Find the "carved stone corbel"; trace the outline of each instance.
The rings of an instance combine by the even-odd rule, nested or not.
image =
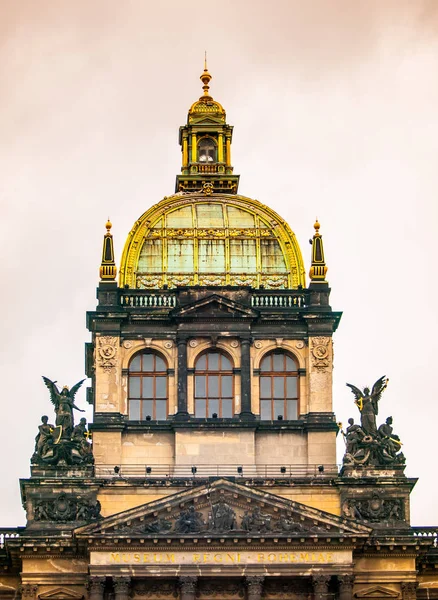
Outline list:
[[[261,600],[263,589],[264,576],[247,576],[245,580],[246,585],[247,589],[247,600]]]
[[[90,576],[88,580],[87,587],[89,594],[89,600],[102,600],[103,598],[106,578],[101,576]]]
[[[197,576],[183,576],[179,578],[180,600],[195,600],[196,591],[197,587]]]

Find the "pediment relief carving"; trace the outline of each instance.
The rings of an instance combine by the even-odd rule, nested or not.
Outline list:
[[[218,480],[210,486],[201,486],[197,489],[178,493],[168,498],[156,501],[107,518],[95,524],[76,529],[76,536],[134,537],[208,536],[208,537],[239,536],[327,537],[334,538],[349,536],[367,536],[371,532],[370,528],[301,504],[224,480]]]
[[[56,588],[49,591],[38,595],[38,600],[82,600],[84,597],[84,595],[73,590],[69,590],[64,588]]]
[[[179,318],[210,317],[209,316],[217,318],[224,317],[228,318],[232,317],[243,318],[248,318],[252,319],[257,317],[258,313],[251,308],[222,296],[218,294],[214,294],[206,298],[195,302],[172,311],[172,316]]]
[[[362,590],[360,590],[354,594],[354,597],[359,598],[399,598],[400,594],[392,589],[381,586],[372,586],[374,587],[365,588]]]

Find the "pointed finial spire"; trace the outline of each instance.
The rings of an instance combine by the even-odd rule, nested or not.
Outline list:
[[[325,276],[328,269],[325,262],[324,255],[323,243],[321,234],[319,232],[320,224],[317,218],[314,226],[315,232],[312,240],[310,240],[312,245],[312,261],[309,275],[312,283],[326,283]]]
[[[212,78],[211,74],[208,72],[207,65],[207,53],[205,50],[204,65],[204,70],[200,77],[200,78],[204,85],[203,86],[204,95],[203,98],[212,98],[209,94],[209,85],[208,85]]]
[[[114,256],[113,237],[111,233],[112,224],[109,218],[106,224],[107,233],[104,236],[103,244],[102,259],[100,270],[100,279],[103,281],[112,281],[116,279],[117,269],[115,263]]]

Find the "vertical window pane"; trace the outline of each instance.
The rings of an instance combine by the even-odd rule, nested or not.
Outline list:
[[[217,353],[209,353],[208,356],[208,370],[211,371],[215,371],[219,369],[219,354]]]
[[[198,227],[202,228],[215,227],[224,227],[224,222],[222,206],[223,205],[217,204],[210,203],[212,204],[197,204],[196,209],[198,223]]]
[[[271,356],[269,355],[262,360],[260,366],[261,371],[270,371],[271,369]]]
[[[156,386],[156,392],[155,397],[158,398],[166,398],[167,396],[167,378],[165,377],[157,377],[155,378]]]
[[[277,419],[279,415],[280,416],[284,417],[284,400],[274,400],[274,418]]]
[[[150,372],[153,371],[153,362],[154,356],[151,354],[143,354],[142,357],[143,361],[142,366],[142,371]]]
[[[285,384],[284,377],[273,377],[274,388],[274,392],[273,397],[276,398],[283,398],[285,397],[285,393],[284,384]]]
[[[286,397],[289,398],[296,398],[297,396],[297,378],[295,377],[287,377],[286,379],[287,393]]]
[[[201,356],[196,363],[196,370],[205,370],[206,368],[206,356],[205,354]]]
[[[273,370],[276,371],[284,371],[284,355],[282,354],[274,354],[273,357]]]
[[[142,397],[145,398],[153,398],[153,377],[143,377],[142,380]]]
[[[221,370],[232,370],[232,364],[230,360],[226,357],[222,355],[221,356]]]
[[[214,397],[218,397],[219,395],[219,377],[215,375],[213,376],[209,375],[211,376],[208,376],[208,396],[209,398]]]
[[[206,396],[206,377],[204,376],[195,376],[195,397],[200,398],[205,398]]]
[[[141,355],[136,355],[131,362],[129,368],[130,371],[135,372],[139,372],[141,369]]]
[[[204,239],[199,241],[198,251],[199,271],[201,273],[224,273],[226,269],[225,264],[225,245],[224,240],[216,240]]]
[[[129,379],[129,398],[140,398],[140,377],[136,377],[130,376]]]
[[[292,358],[286,355],[286,371],[296,371],[297,369],[295,362]]]
[[[149,416],[153,419],[153,401],[151,400],[143,400],[142,403],[142,420],[145,420],[147,416]]]
[[[208,417],[212,418],[213,413],[217,414],[218,417],[219,415],[219,400],[217,399],[213,399],[215,400],[210,399],[209,401],[208,410]]]
[[[166,365],[163,359],[157,356],[155,358],[156,361],[155,366],[155,370],[158,371],[166,371]]]
[[[261,398],[270,398],[271,396],[271,378],[269,377],[260,377],[260,394]]]
[[[167,252],[168,272],[173,273],[192,273],[194,269],[194,244],[193,240],[185,239],[167,239]]]
[[[206,416],[206,400],[204,400],[196,399],[195,404],[195,417],[200,418],[205,418]]]
[[[222,397],[229,398],[233,397],[232,388],[232,376],[222,376],[221,381],[222,388],[221,393]]]
[[[132,420],[140,420],[140,400],[130,400],[129,403],[129,419]]]
[[[225,418],[232,418],[233,416],[233,403],[231,399],[229,400],[222,400],[222,417]]]
[[[261,400],[260,404],[261,418],[263,420],[270,420],[272,419],[271,414],[271,401],[269,400]]]
[[[166,411],[167,405],[166,407],[167,403],[165,400],[157,400],[156,403],[156,419],[159,420],[165,420],[167,416]]]
[[[287,400],[287,419],[291,420],[295,420],[298,418],[297,409],[297,401],[295,400]]]

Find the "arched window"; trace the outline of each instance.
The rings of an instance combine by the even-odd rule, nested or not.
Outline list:
[[[129,420],[162,420],[167,418],[168,410],[168,395],[167,366],[165,361],[159,355],[149,352],[142,352],[134,356],[129,365],[129,373],[128,377],[129,385],[128,397],[129,415]]]
[[[199,140],[198,145],[198,162],[216,162],[216,145],[212,138],[206,137]]]
[[[200,356],[196,362],[195,367],[195,417],[200,418],[211,418],[214,414],[219,418],[232,418],[234,413],[233,400],[234,379],[233,372],[233,366],[230,360],[224,355],[217,351],[210,351]]]
[[[260,416],[262,420],[276,420],[280,415],[283,419],[294,420],[298,418],[298,367],[294,359],[286,353],[281,351],[274,351],[265,356],[262,360],[260,366]]]

